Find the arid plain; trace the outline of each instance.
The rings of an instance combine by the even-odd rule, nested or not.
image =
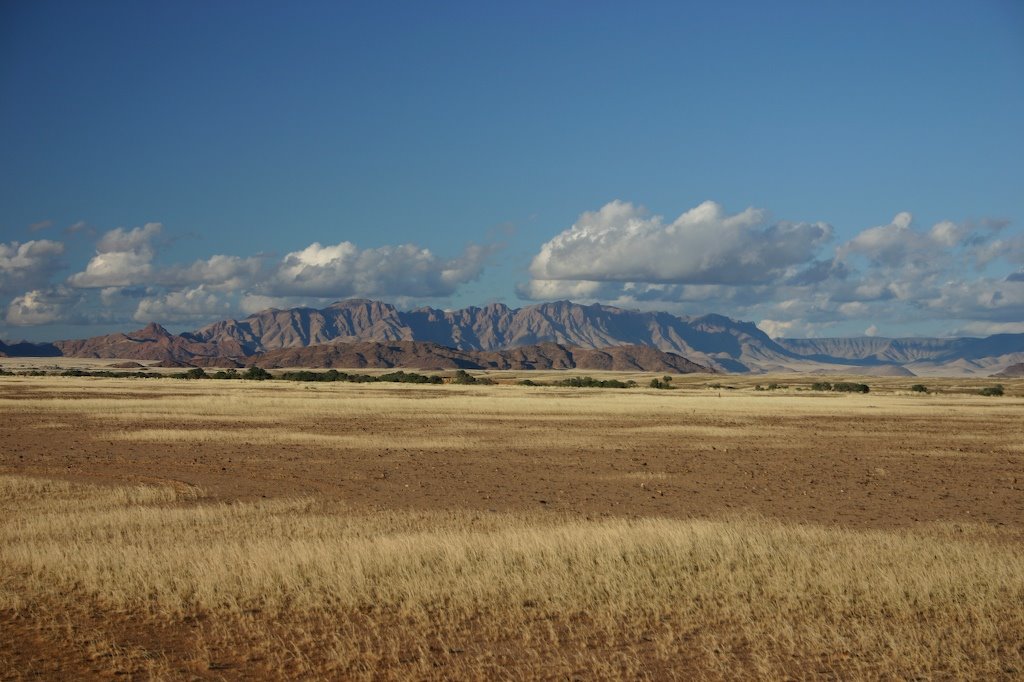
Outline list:
[[[653,375],[614,375],[641,385],[621,390],[520,386],[518,379],[549,380],[565,373],[491,373],[498,385],[478,386],[0,376],[0,631],[0,672],[4,679],[66,678],[219,679],[330,677],[363,679],[826,678],[1013,679],[1024,674],[1024,380],[1003,380],[1004,397],[976,395],[997,380],[868,378],[869,394],[835,394],[809,390],[821,377],[677,376],[670,391],[645,387]],[[920,380],[930,393],[910,391]]]

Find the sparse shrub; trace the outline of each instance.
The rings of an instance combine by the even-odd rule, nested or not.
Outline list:
[[[185,373],[185,379],[205,379],[209,378],[207,374],[202,367],[196,367],[189,370]]]
[[[660,380],[656,378],[651,380],[649,386],[652,388],[665,390],[675,388],[671,385],[672,377],[665,374]]]
[[[573,377],[559,381],[553,383],[554,386],[585,388],[629,388],[636,385],[635,382],[624,382],[615,379],[607,380],[598,380],[587,375],[582,377]]]
[[[997,385],[982,388],[978,392],[979,395],[986,396],[1004,396],[1004,387],[1000,384],[995,384]]]
[[[419,384],[432,383],[442,383],[441,377],[435,376],[428,376],[413,372],[407,373],[401,370],[396,372],[380,375],[377,380],[384,382],[411,383]]]
[[[256,366],[252,366],[242,373],[241,378],[247,380],[254,380],[261,381],[274,378],[267,370]]]
[[[529,379],[525,379],[518,382],[518,385],[525,386],[537,386],[542,385]]]
[[[869,393],[870,387],[866,384],[851,382],[836,382],[835,384],[828,382],[816,382],[811,385],[810,389],[814,391],[822,391],[862,393]]]
[[[314,382],[325,381],[324,374],[310,371],[301,371],[284,372],[278,376],[281,380],[291,381]]]
[[[916,384],[910,387],[910,391],[917,393],[929,393],[928,389],[925,385],[921,384]]]
[[[463,369],[458,369],[452,379],[452,383],[466,385],[478,383],[478,379]]]
[[[846,382],[838,382],[833,385],[832,390],[836,392],[868,393],[870,389],[868,385],[860,383]]]

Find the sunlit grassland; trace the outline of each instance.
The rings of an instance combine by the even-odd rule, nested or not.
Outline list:
[[[8,476],[0,478],[1,608],[46,630],[82,609],[110,613],[110,646],[120,646],[119,665],[160,676],[207,669],[214,660],[248,661],[251,675],[319,675],[453,677],[604,675],[662,678],[687,677],[687,671],[720,678],[823,674],[847,677],[910,676],[996,678],[1024,668],[1024,549],[988,526],[938,525],[911,531],[861,531],[794,525],[744,517],[689,521],[657,519],[587,521],[527,514],[354,512],[309,498],[226,504],[204,501],[199,489],[152,487],[103,488]],[[172,624],[202,617],[187,651],[132,657],[130,645],[117,645],[116,623],[125,620]]]

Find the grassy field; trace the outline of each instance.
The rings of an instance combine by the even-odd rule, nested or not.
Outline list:
[[[849,679],[1013,679],[1024,675],[1024,455],[1022,383],[1006,382],[1007,396],[991,399],[970,393],[993,382],[932,381],[932,394],[911,394],[907,379],[868,379],[870,395],[800,392],[818,378],[774,378],[788,388],[756,392],[773,378],[678,377],[676,390],[374,385],[3,377],[0,381],[0,620],[0,675],[5,679],[70,678],[207,679],[298,678],[411,679],[746,679],[823,677]]]

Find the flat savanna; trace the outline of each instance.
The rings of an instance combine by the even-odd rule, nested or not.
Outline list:
[[[660,679],[827,678],[1014,679],[1024,674],[1024,380],[1003,380],[1006,396],[977,396],[985,380],[925,380],[931,393],[911,393],[914,379],[869,378],[870,394],[815,393],[808,377],[679,376],[672,391],[640,387],[626,390],[516,386],[516,378],[551,379],[541,373],[504,374],[495,386],[320,383],[0,376],[0,674],[5,679],[194,679],[312,678],[363,679]]]

